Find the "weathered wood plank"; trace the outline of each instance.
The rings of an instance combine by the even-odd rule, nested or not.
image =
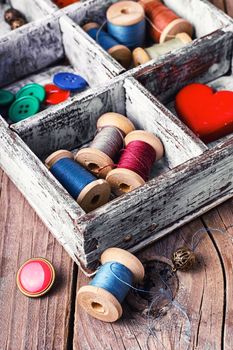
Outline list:
[[[222,344],[222,324],[225,318],[222,312],[224,305],[224,277],[218,250],[212,240],[221,238],[219,233],[213,233],[213,237],[208,235],[200,220],[196,220],[174,232],[139,254],[147,269],[145,289],[152,291],[153,298],[157,298],[149,318],[145,310],[150,306],[149,297],[144,294],[130,293],[123,305],[124,311],[122,319],[113,324],[105,324],[88,316],[76,302],[73,350],[101,350],[114,349],[120,350],[131,349],[138,350],[161,349],[172,350],[177,349],[182,350],[187,349],[191,350],[216,349],[224,348]],[[194,270],[189,272],[178,272],[176,277],[172,277],[170,264],[172,252],[179,247],[185,245],[191,246],[193,235],[195,241],[201,240],[195,251],[198,260]],[[211,214],[215,221],[208,223],[212,226],[221,227],[222,223],[218,215]],[[88,283],[88,279],[80,273],[77,288]],[[162,280],[169,286],[174,297],[174,303],[169,298],[169,290]],[[166,290],[166,297],[161,293],[161,289]],[[231,204],[228,202],[227,208]],[[200,230],[199,234],[195,233]],[[149,265],[148,261],[152,261]]]
[[[70,334],[70,327],[72,319],[72,293],[74,285],[73,278],[76,274],[73,262],[60,245],[52,236],[23,197],[11,182],[7,176],[0,170],[0,186],[1,190],[0,203],[0,305],[1,312],[0,323],[0,349],[15,349],[19,350],[32,349],[62,350],[67,348]],[[29,258],[39,256],[45,257],[53,263],[57,275],[54,287],[49,294],[42,298],[34,299],[27,298],[21,294],[16,286],[15,280],[17,271],[21,264]]]

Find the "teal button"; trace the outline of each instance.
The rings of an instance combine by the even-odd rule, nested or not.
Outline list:
[[[14,101],[15,97],[14,94],[9,91],[1,89],[0,90],[0,106],[6,106],[10,104]]]
[[[39,111],[40,107],[40,103],[38,99],[36,97],[30,96],[26,96],[18,99],[12,104],[9,110],[9,118],[14,122],[18,122],[27,118],[35,114]]]
[[[31,96],[35,97],[41,102],[43,102],[45,98],[45,94],[46,95],[44,87],[38,84],[34,83],[29,83],[21,88],[17,93],[16,95],[16,99],[20,98],[24,96]]]

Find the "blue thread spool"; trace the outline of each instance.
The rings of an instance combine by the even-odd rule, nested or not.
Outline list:
[[[64,150],[59,150],[50,155],[45,161],[45,164],[56,178],[85,211],[88,212],[93,210],[104,204],[109,200],[110,192],[110,187],[108,183],[104,180],[99,180],[80,165],[74,161],[72,153],[68,151]]]
[[[131,62],[132,56],[131,51],[125,46],[120,44],[112,37],[102,29],[100,31],[99,27],[100,28],[98,24],[94,22],[90,22],[83,26],[83,30],[86,31],[89,36],[90,36],[105,50],[124,67],[127,68],[129,67]]]
[[[98,270],[96,275],[89,285],[81,287],[77,294],[78,303],[85,309],[87,313],[96,318],[106,322],[113,322],[119,319],[122,314],[122,309],[121,304],[126,296],[134,280],[135,281],[141,281],[144,277],[144,268],[140,260],[130,253],[120,248],[108,248],[101,256],[101,261],[102,267]]]
[[[109,7],[106,14],[107,18],[107,23],[108,33],[113,37],[120,43],[131,49],[144,46],[146,27],[144,10],[141,5],[133,1],[121,1],[116,3]]]
[[[115,154],[111,156],[105,151],[106,147],[101,149],[96,148],[94,143],[95,138],[88,148],[83,148],[78,151],[74,159],[83,166],[89,171],[93,173],[93,174],[102,178],[106,178],[107,174],[112,170],[112,166],[114,163],[114,158],[119,151],[123,148],[124,144],[124,138],[127,134],[135,129],[135,128],[131,121],[120,113],[109,112],[104,114],[98,119],[97,124],[97,130],[99,130],[96,136],[101,136],[101,130],[108,127],[108,128],[113,127],[111,128],[117,129],[121,139],[122,140],[119,148],[116,147],[116,140],[111,140],[113,141]],[[109,138],[106,143],[110,144]]]

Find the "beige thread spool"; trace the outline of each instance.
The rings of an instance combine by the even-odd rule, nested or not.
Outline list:
[[[109,322],[114,322],[120,318],[122,314],[122,307],[120,303],[115,296],[108,291],[102,288],[90,285],[88,285],[80,288],[77,294],[77,300],[79,304],[89,315],[102,321]],[[129,252],[119,248],[110,248],[103,252],[100,259],[102,265],[109,262],[117,262],[123,265],[129,269],[133,274],[135,283],[143,280],[145,271],[143,266],[139,259]]]
[[[110,195],[110,187],[107,181],[100,179],[96,179],[96,180],[87,185],[81,192],[76,200],[79,205],[87,212],[89,212],[107,203],[109,199]],[[63,158],[68,158],[73,160],[74,158],[72,153],[68,151],[64,150],[58,150],[50,155],[45,161],[47,168],[49,169],[58,161]]]
[[[126,69],[129,68],[130,65],[132,60],[132,53],[126,46],[119,44],[108,49],[107,52]],[[100,28],[99,24],[95,22],[91,22],[86,24],[82,27],[84,29],[83,30],[87,32],[94,28]],[[102,30],[101,28],[100,32]],[[97,42],[98,44],[98,39]]]
[[[143,178],[132,170],[121,168],[117,168],[110,171],[105,179],[109,182],[113,192],[118,196],[129,192],[140,186],[146,184]],[[155,150],[156,154],[156,161],[160,160],[164,153],[164,149],[162,143],[158,137],[151,133],[141,130],[135,130],[128,134],[125,138],[125,143],[126,147],[130,142],[135,141],[142,141],[148,143]]]
[[[88,147],[90,148],[84,148],[78,151],[75,157],[75,160],[85,167],[88,170],[93,173],[93,174],[102,178],[106,178],[107,174],[112,170],[112,164],[114,164],[113,160],[106,154],[100,150],[94,148]],[[97,124],[97,129],[100,129],[109,126],[119,129],[119,132],[122,132],[124,136],[122,136],[122,144],[125,135],[126,135],[135,129],[131,121],[127,118],[119,113],[110,112],[103,115],[98,119]]]
[[[138,66],[147,62],[153,59],[158,59],[159,57],[176,49],[181,48],[192,41],[191,37],[188,34],[184,33],[178,33],[175,38],[167,41],[161,44],[155,44],[152,46],[148,48],[142,49],[144,48],[136,48],[133,52],[133,56],[134,66]]]

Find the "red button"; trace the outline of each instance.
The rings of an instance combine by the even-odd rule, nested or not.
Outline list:
[[[48,84],[44,86],[46,93],[45,103],[48,104],[52,104],[52,105],[60,103],[68,99],[70,95],[70,91],[60,89],[60,88],[53,84]]]
[[[43,258],[34,258],[26,261],[20,268],[17,274],[17,283],[18,287],[23,294],[30,297],[37,297],[45,294],[52,286],[54,282],[55,278],[55,271],[51,263],[47,260]]]

